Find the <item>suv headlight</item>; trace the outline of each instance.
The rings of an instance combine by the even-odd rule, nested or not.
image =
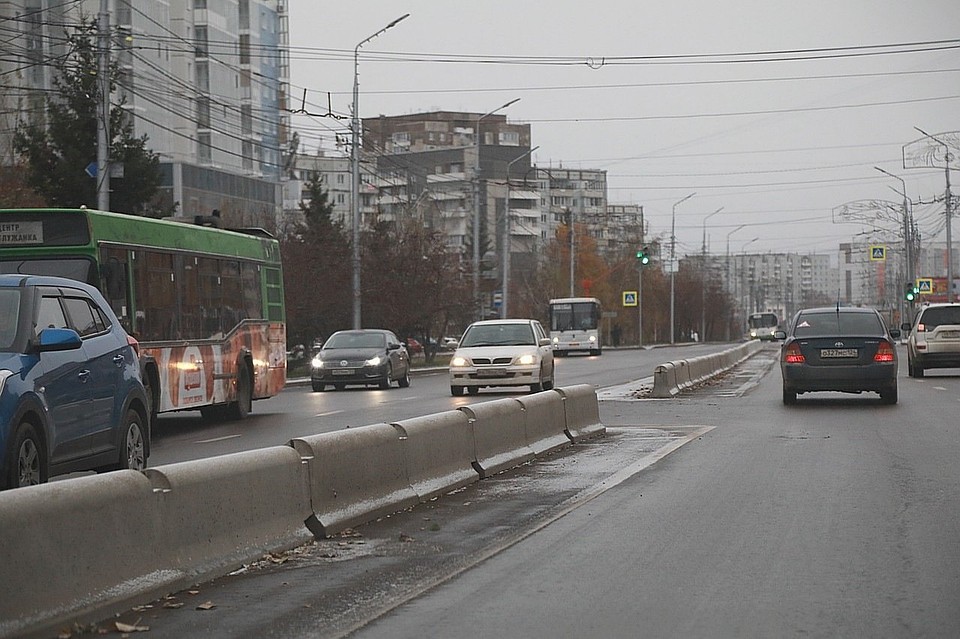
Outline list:
[[[375,356],[363,362],[365,366],[377,366],[382,362],[380,356]]]
[[[324,365],[323,360],[319,357],[314,357],[311,362],[311,366],[316,369],[322,369]]]

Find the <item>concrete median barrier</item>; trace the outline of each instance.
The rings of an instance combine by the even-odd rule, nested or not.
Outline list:
[[[524,424],[528,445],[537,456],[552,452],[569,445],[571,440],[566,433],[566,423],[562,396],[553,391],[544,391],[516,399],[524,410]]]
[[[351,527],[406,508],[417,503],[419,499],[409,480],[399,433],[392,425],[383,423],[336,431],[293,440],[289,443],[307,463],[312,514],[306,521],[307,526],[317,537],[327,537]]]
[[[166,541],[161,536],[161,518],[155,506],[150,483],[143,475],[133,470],[100,475],[88,476],[0,493],[0,581],[3,585],[3,594],[0,598],[0,637],[19,636],[39,626],[66,623],[91,611],[120,606],[153,586],[176,582],[180,574],[165,568]]]
[[[605,433],[605,428],[599,418],[599,403],[595,388],[589,383],[565,387],[559,387],[553,390],[562,398],[566,434],[572,441],[576,442]]]
[[[464,412],[455,410],[399,421],[392,424],[399,432],[409,482],[421,502],[480,480],[480,474],[474,466],[475,456],[475,445],[472,425]]]
[[[303,521],[311,514],[306,470],[298,453],[286,445],[146,469],[145,473],[151,484],[161,523],[162,550],[167,564],[192,578],[227,569],[258,558],[267,552],[292,548],[312,538]]]
[[[516,399],[501,399],[464,406],[457,408],[467,415],[473,428],[475,445],[475,463],[482,479],[535,458],[535,453],[527,443],[522,406]]]
[[[759,341],[753,340],[720,352],[691,359],[666,362],[656,367],[654,375],[654,386],[650,396],[657,398],[671,398],[684,389],[705,381],[731,368],[757,352],[763,347]]]

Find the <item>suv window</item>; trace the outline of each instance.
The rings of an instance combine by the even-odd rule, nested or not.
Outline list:
[[[58,296],[44,295],[41,299],[37,320],[36,329],[38,333],[45,328],[68,328],[69,326],[60,303]]]
[[[951,325],[960,324],[960,306],[946,306],[942,307],[929,307],[923,310],[918,319],[918,324],[923,324],[928,331],[942,325],[949,324]]]
[[[824,311],[825,312],[803,313],[798,317],[794,332],[795,337],[883,335],[885,331],[879,317],[872,313],[851,313]]]
[[[93,306],[91,301],[84,298],[70,297],[63,298],[70,319],[73,323],[75,329],[81,337],[84,337],[102,332],[106,329],[105,321],[101,314],[99,309]]]

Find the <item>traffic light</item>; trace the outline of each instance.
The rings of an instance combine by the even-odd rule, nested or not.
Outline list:
[[[636,257],[641,267],[650,263],[650,258],[647,247],[637,248]]]
[[[904,295],[904,299],[908,302],[914,302],[919,295],[919,288],[915,284],[911,283],[906,286]]]

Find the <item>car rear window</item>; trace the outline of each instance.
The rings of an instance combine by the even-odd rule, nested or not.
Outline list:
[[[865,336],[882,335],[886,332],[878,316],[872,313],[849,313],[830,311],[803,313],[797,318],[797,322],[794,328],[794,336],[799,337],[854,336],[867,335]]]
[[[934,328],[941,325],[955,325],[960,324],[960,306],[947,306],[943,307],[931,307],[924,310],[920,319],[920,323],[924,324],[927,330]]]

